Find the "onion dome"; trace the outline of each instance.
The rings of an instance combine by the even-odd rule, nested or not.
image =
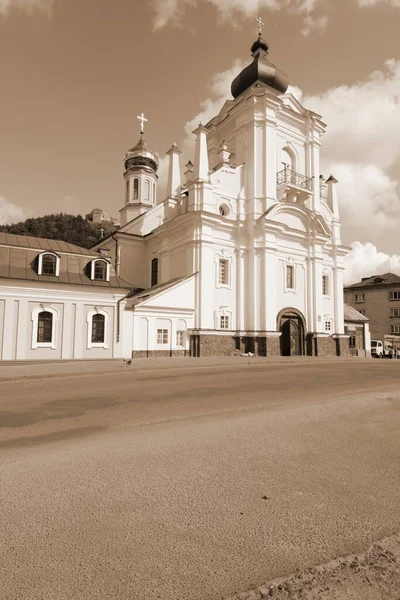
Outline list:
[[[132,168],[141,168],[155,172],[158,170],[159,163],[157,155],[149,149],[141,134],[141,138],[135,146],[126,153],[124,160],[125,169],[128,170]]]
[[[253,58],[253,62],[243,69],[239,75],[233,81],[231,87],[231,92],[234,98],[236,98],[251,86],[257,83],[267,85],[272,88],[281,93],[285,93],[289,84],[289,80],[287,74],[277,68],[274,64],[269,61],[267,57],[269,50],[267,43],[262,38],[260,34],[258,38],[251,47],[251,51]]]

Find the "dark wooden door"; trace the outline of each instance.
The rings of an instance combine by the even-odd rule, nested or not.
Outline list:
[[[281,352],[283,356],[294,356],[303,354],[303,327],[300,318],[296,316],[284,316],[282,319],[281,332],[282,330],[281,343]]]

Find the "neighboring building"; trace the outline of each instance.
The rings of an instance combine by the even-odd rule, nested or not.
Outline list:
[[[97,224],[104,223],[104,222],[109,223],[115,226],[115,227],[119,227],[120,225],[119,221],[111,216],[100,208],[94,208],[91,212],[86,215],[86,220],[90,221]]]
[[[0,237],[0,294],[2,358],[68,358],[190,355],[194,356],[229,355],[244,351],[262,355],[349,355],[349,334],[345,334],[343,296],[344,258],[348,250],[341,243],[336,181],[332,175],[325,181],[320,172],[321,140],[326,127],[320,116],[304,107],[288,90],[288,77],[268,61],[268,47],[260,35],[251,48],[253,60],[232,82],[233,100],[227,100],[219,113],[206,126],[198,125],[193,162],[188,161],[182,182],[177,144],[169,149],[169,168],[166,198],[157,199],[158,157],[147,145],[142,134],[138,143],[124,158],[125,200],[120,211],[121,227],[89,251],[58,242],[11,236]]]
[[[4,360],[25,359],[51,359],[110,358],[124,355],[120,341],[118,312],[122,300],[133,288],[114,273],[114,269],[108,258],[91,251],[62,241],[48,240],[32,237],[0,233],[0,358]]]
[[[371,338],[369,328],[369,321],[366,317],[351,306],[347,304],[344,304],[344,315],[345,331],[349,336],[349,342],[350,354],[353,356],[362,356],[366,357],[371,355]]]
[[[361,282],[353,284],[344,288],[344,301],[355,308],[369,319],[371,336],[372,340],[380,340],[400,349],[400,277],[392,273],[384,273],[386,274],[362,278]]]

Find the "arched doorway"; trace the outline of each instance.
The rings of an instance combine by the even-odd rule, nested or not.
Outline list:
[[[288,308],[280,312],[278,316],[278,329],[281,333],[281,356],[300,356],[305,354],[305,321],[303,315],[295,309]]]

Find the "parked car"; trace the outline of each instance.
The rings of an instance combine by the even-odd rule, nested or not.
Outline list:
[[[371,356],[377,358],[384,358],[385,354],[385,351],[384,346],[382,341],[378,340],[371,340]]]

